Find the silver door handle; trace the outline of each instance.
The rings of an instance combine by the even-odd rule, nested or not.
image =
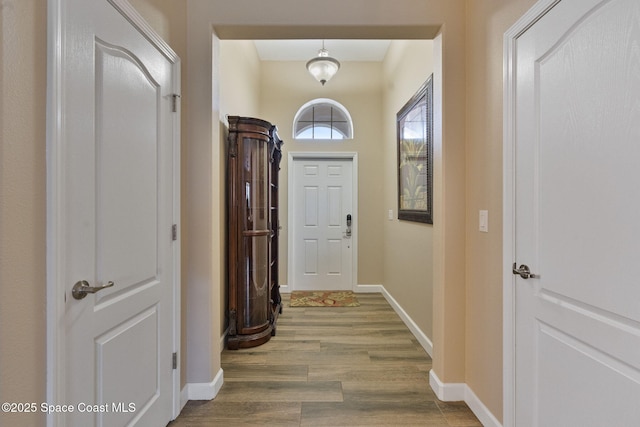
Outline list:
[[[87,281],[83,280],[77,282],[72,289],[72,295],[75,299],[79,300],[85,298],[88,293],[95,293],[101,290],[114,286],[114,282],[110,281],[105,285],[96,287],[92,287]]]
[[[518,268],[516,268],[516,263],[513,263],[512,270],[513,274],[516,275],[520,275],[522,279],[535,278],[539,277],[540,276],[532,273],[531,273],[530,269],[527,265],[523,264]]]

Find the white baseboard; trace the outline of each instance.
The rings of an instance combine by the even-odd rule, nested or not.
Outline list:
[[[489,410],[476,395],[472,390],[472,389],[465,384],[465,402],[476,416],[484,427],[502,427],[502,425],[496,417]]]
[[[484,427],[502,427],[502,425],[486,406],[482,402],[473,391],[466,383],[443,383],[432,368],[429,375],[429,382],[431,387],[438,398],[443,401],[464,401],[467,405],[480,421]]]
[[[354,292],[359,293],[381,293],[384,288],[383,285],[379,284],[357,284],[354,289]]]
[[[188,384],[184,384],[186,385],[182,388],[180,395],[180,413],[188,401],[188,388],[189,390]]]
[[[223,384],[223,371],[221,368],[211,383],[189,383],[186,385],[187,389],[187,400],[211,400],[215,398]]]
[[[429,384],[440,401],[465,401],[465,391],[466,383],[443,383],[432,368],[429,375]]]
[[[432,357],[433,349],[433,343],[404,310],[394,298],[388,293],[384,287],[380,285],[381,292],[385,298],[419,342],[428,354]]]

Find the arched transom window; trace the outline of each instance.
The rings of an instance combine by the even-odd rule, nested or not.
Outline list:
[[[332,140],[353,139],[353,127],[351,118],[346,108],[337,102],[330,99],[320,98],[311,101],[303,105],[298,111],[294,119],[294,139]]]

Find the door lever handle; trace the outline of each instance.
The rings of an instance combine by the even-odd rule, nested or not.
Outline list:
[[[109,281],[106,285],[94,287],[92,287],[87,281],[83,280],[77,282],[72,289],[72,295],[75,299],[79,300],[85,298],[88,293],[95,293],[101,290],[114,286],[114,281]]]
[[[540,276],[539,275],[531,273],[530,269],[527,265],[523,264],[518,268],[516,268],[517,263],[513,263],[512,270],[513,274],[515,275],[519,275],[524,279],[533,278],[537,278]]]

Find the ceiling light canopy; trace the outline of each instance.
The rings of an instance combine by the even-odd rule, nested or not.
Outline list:
[[[334,58],[330,57],[328,51],[324,47],[324,39],[322,47],[318,52],[318,56],[308,61],[306,67],[311,75],[324,86],[327,81],[328,81],[336,74],[340,67],[340,62]]]

